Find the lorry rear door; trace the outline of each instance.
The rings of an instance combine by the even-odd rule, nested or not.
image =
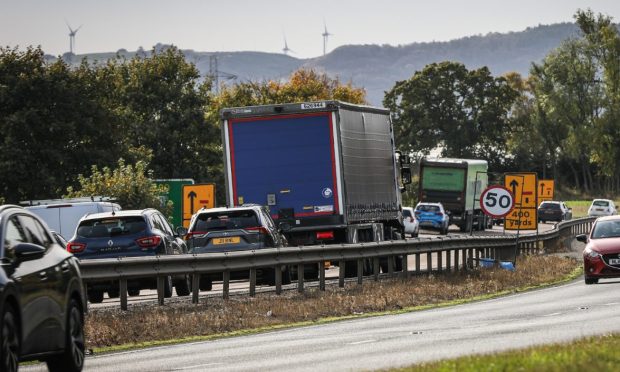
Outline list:
[[[268,206],[272,217],[278,219],[278,214],[286,211],[289,217],[291,212],[297,217],[328,215],[339,213],[338,203],[336,150],[334,143],[332,116],[330,112],[320,113],[297,114],[263,117],[231,119],[225,124],[225,138],[227,157],[228,186],[229,204],[235,206],[247,203],[254,203]]]

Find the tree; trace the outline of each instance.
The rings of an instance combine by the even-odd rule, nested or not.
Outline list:
[[[72,70],[61,60],[51,64],[46,63],[41,48],[29,48],[22,52],[15,48],[0,48],[0,192],[8,202],[16,203],[20,200],[55,197],[74,181],[74,175],[87,170],[92,165],[110,164],[122,154],[113,112],[108,111],[101,101],[102,86],[89,66],[85,63]]]
[[[510,109],[518,94],[503,77],[494,78],[486,67],[469,71],[463,64],[451,62],[429,64],[421,71],[416,72],[409,80],[400,81],[385,95],[384,106],[390,109],[392,113],[397,143],[401,149],[410,152],[428,153],[433,149],[441,147],[443,156],[467,158],[479,158],[488,160],[493,170],[503,166],[507,150],[505,133],[510,130],[508,118]]]
[[[153,171],[148,169],[148,155],[147,158],[139,160],[134,165],[126,163],[124,159],[119,159],[115,168],[104,167],[100,170],[95,164],[91,170],[91,175],[86,177],[81,174],[78,176],[79,188],[68,187],[66,197],[76,197],[107,196],[112,198],[121,205],[123,209],[140,209],[149,208],[164,209],[164,213],[170,214],[172,206],[171,201],[165,206],[161,205],[160,195],[167,193],[167,185],[158,185],[153,182]],[[142,149],[143,153],[151,153]]]

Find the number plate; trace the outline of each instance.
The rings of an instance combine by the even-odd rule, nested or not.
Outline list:
[[[214,245],[231,244],[236,244],[240,242],[240,237],[227,237],[223,238],[215,238],[211,241]]]
[[[609,259],[609,264],[612,265],[620,265],[620,258],[611,258],[613,259]]]

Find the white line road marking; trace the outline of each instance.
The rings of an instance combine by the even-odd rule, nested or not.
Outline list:
[[[560,315],[563,313],[559,312],[555,312],[557,313],[546,314],[548,315],[543,315],[543,317],[548,317]]]
[[[360,341],[356,342],[348,343],[348,345],[358,345],[368,343],[376,342],[378,340],[370,339],[372,340],[368,340]]]
[[[205,364],[201,364],[190,366],[176,368],[171,370],[172,371],[178,371],[194,369],[207,367],[211,367],[219,365],[221,365],[224,363],[207,363]]]

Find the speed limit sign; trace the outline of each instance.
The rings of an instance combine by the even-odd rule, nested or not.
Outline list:
[[[511,192],[507,188],[497,185],[486,188],[482,193],[480,199],[480,204],[482,209],[485,214],[495,218],[502,218],[511,212],[514,207],[514,198]]]

